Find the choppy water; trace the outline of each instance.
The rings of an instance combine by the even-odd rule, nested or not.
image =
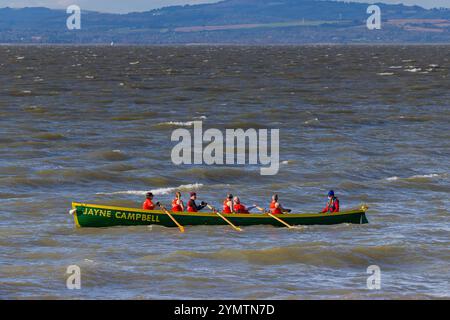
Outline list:
[[[271,298],[280,299],[331,298],[450,298],[449,201],[450,46],[406,47],[96,47],[2,47],[0,54],[0,298]],[[71,201],[132,206],[140,206],[144,191],[153,190],[160,201],[169,202],[175,189],[185,192],[197,189],[201,199],[219,205],[226,191],[239,194],[244,203],[266,206],[272,192],[278,192],[284,205],[300,211],[317,211],[323,206],[327,190],[333,188],[346,208],[368,203],[368,225],[312,226],[293,231],[270,227],[247,227],[242,234],[225,227],[188,227],[185,235],[163,227],[123,227],[103,229],[75,229],[68,213]],[[281,169],[276,177],[261,177],[257,166],[242,167],[174,166],[170,159],[172,129],[189,126],[200,118],[208,128],[281,128]],[[83,288],[77,292],[66,289],[66,266],[74,264],[81,266]],[[366,268],[374,263],[382,269],[382,290],[368,290]]]

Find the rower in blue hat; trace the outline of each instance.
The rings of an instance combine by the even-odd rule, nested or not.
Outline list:
[[[337,197],[335,195],[333,190],[330,190],[328,193],[328,199],[326,207],[322,210],[322,213],[326,213],[326,212],[330,213],[334,213],[339,212],[339,201]]]

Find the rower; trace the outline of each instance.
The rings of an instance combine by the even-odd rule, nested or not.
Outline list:
[[[226,198],[223,203],[223,208],[222,213],[226,214],[230,214],[234,212],[233,209],[233,196],[232,194],[228,194]]]
[[[190,195],[190,199],[188,202],[187,207],[187,211],[190,212],[197,212],[207,206],[207,203],[202,201],[200,205],[198,205],[194,202],[197,198],[196,194],[195,192],[191,192]]]
[[[272,197],[272,201],[270,204],[270,213],[275,214],[281,214],[284,212],[289,212],[292,210],[283,208],[281,204],[278,201],[278,195],[276,194],[275,193]]]
[[[153,200],[153,196],[152,192],[148,192],[146,195],[146,199],[143,204],[142,206],[143,210],[152,210],[156,209],[154,208],[161,205],[160,204],[158,201],[155,205],[152,200]]]
[[[326,207],[322,210],[322,213],[326,213],[327,212],[331,213],[335,213],[339,212],[339,201],[337,197],[336,198],[333,190],[330,190],[328,193],[328,199]]]
[[[248,212],[256,207],[256,205],[246,208],[246,206],[240,203],[240,201],[239,197],[235,196],[233,201],[234,203],[234,211],[237,213],[243,213],[247,214],[251,212]]]
[[[183,212],[184,210],[184,204],[182,200],[181,199],[181,194],[180,192],[176,192],[176,197],[173,199],[172,204],[172,211],[175,212]]]

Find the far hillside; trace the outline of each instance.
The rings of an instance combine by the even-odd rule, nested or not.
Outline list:
[[[69,31],[66,27],[67,13],[63,10],[51,10],[46,8],[0,9],[0,43],[125,43],[148,44],[203,43],[257,44],[334,43],[437,43],[450,43],[450,9],[438,9],[428,10],[418,6],[411,6],[379,4],[382,14],[382,29],[369,31],[366,26],[368,4],[313,0],[227,0],[212,4],[174,6],[138,13],[131,13],[121,15],[82,11],[82,30]]]

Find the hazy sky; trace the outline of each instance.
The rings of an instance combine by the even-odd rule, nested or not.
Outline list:
[[[52,8],[65,8],[72,4],[78,4],[82,9],[106,12],[124,13],[132,11],[144,11],[164,6],[186,4],[192,4],[218,2],[217,0],[0,0],[0,7],[15,7],[36,6],[40,6]],[[371,3],[375,2],[394,3],[403,3],[409,5],[418,5],[429,8],[432,7],[446,7],[450,8],[450,0],[354,0],[354,1]]]

